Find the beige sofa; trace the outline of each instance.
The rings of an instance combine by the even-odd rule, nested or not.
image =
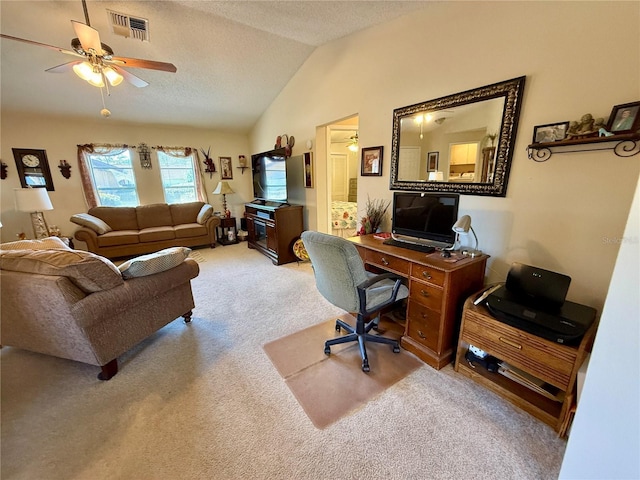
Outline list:
[[[213,209],[210,205],[203,202],[192,202],[181,204],[153,204],[135,207],[96,207],[89,209],[88,213],[73,215],[71,221],[81,226],[74,234],[75,239],[86,243],[89,251],[109,258],[113,258],[143,254],[174,246],[194,246],[209,245],[214,249],[216,241],[216,228],[220,223],[220,219],[212,215]]]
[[[118,267],[106,258],[88,252],[69,249],[57,237],[39,241],[26,241],[0,245],[0,299],[2,306],[0,313],[0,344],[102,367],[99,379],[108,380],[118,372],[117,357],[181,315],[186,323],[190,321],[194,304],[190,281],[199,274],[199,266],[193,259],[187,258],[190,248],[176,247],[159,253],[138,257]]]

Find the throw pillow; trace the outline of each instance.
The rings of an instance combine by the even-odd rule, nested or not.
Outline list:
[[[49,249],[51,250],[4,250],[0,252],[0,269],[13,271],[51,276],[65,276],[80,289],[86,293],[91,293],[110,289],[122,284],[123,280],[116,266],[107,259],[90,252],[75,250]]]
[[[186,247],[172,247],[153,253],[139,256],[125,262],[118,267],[122,275],[125,279],[150,275],[168,270],[179,265],[189,256],[191,249]]]
[[[0,244],[0,250],[41,250],[54,249],[71,250],[59,237],[48,237],[40,240],[21,240]]]
[[[213,208],[210,204],[207,204],[203,205],[197,217],[197,223],[198,223],[202,225],[205,223],[208,218],[210,218],[213,212]]]
[[[112,231],[111,227],[106,223],[102,220],[94,216],[84,213],[86,214],[75,214],[70,218],[71,222],[75,223],[82,226],[86,227],[94,231],[98,234],[103,234]]]

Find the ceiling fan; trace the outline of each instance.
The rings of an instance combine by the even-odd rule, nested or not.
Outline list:
[[[79,59],[44,70],[51,73],[62,73],[72,70],[80,77],[92,85],[100,88],[119,85],[125,79],[136,87],[145,87],[149,85],[146,81],[127,71],[123,67],[150,69],[175,73],[177,69],[173,64],[163,62],[115,56],[112,48],[101,42],[98,31],[91,27],[86,4],[86,0],[82,0],[86,24],[72,20],[71,21],[77,37],[71,40],[71,50],[0,33],[0,37],[44,47],[77,57]]]

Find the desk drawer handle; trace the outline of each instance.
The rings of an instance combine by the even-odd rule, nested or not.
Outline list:
[[[390,265],[389,264],[389,263],[383,256],[381,259],[381,263],[386,266]]]
[[[504,343],[520,350],[522,349],[522,345],[516,343],[506,339],[502,337],[499,337],[499,340]]]
[[[433,279],[432,278],[431,274],[429,272],[425,271],[422,272],[423,277],[424,277],[429,280]]]
[[[423,319],[427,319],[428,317],[428,315],[427,314],[423,312],[422,314],[421,312],[421,316]]]
[[[424,340],[425,338],[426,340],[426,337],[422,331],[420,330],[417,331],[417,332],[420,338]]]
[[[429,293],[423,289],[419,292],[425,297],[429,297]]]

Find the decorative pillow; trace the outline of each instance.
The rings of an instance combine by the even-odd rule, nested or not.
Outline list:
[[[43,250],[54,249],[71,250],[59,237],[48,237],[40,240],[22,240],[0,244],[0,250]]]
[[[139,256],[125,262],[118,267],[122,275],[125,279],[150,275],[168,270],[179,265],[189,256],[191,249],[186,247],[172,247],[153,253]]]
[[[197,223],[203,225],[206,221],[212,215],[213,211],[213,207],[208,204],[204,204],[206,205],[203,205],[197,217]]]
[[[82,226],[86,227],[94,231],[98,234],[103,234],[112,231],[112,228],[106,223],[102,220],[96,217],[89,214],[83,213],[85,214],[75,214],[70,218],[71,222],[75,223]]]
[[[28,273],[53,276],[64,276],[86,293],[91,293],[110,289],[122,284],[123,280],[117,267],[107,259],[92,253],[78,250],[50,249],[52,250],[3,250],[0,254],[0,269]]]

